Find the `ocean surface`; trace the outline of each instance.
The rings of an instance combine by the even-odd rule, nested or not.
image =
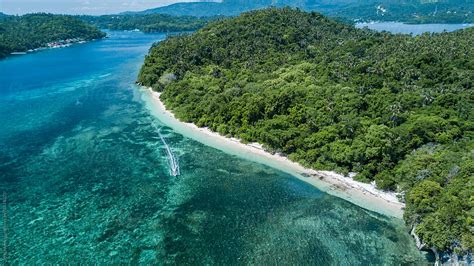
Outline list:
[[[372,22],[368,23],[357,23],[356,26],[358,28],[362,28],[366,27],[373,30],[380,31],[386,31],[394,33],[411,34],[415,35],[419,35],[427,32],[434,33],[438,33],[446,31],[449,32],[474,26],[474,24],[407,24],[399,22]]]
[[[143,102],[142,93],[134,84],[141,63],[152,43],[165,39],[165,34],[145,34],[138,32],[109,32],[109,39],[70,47],[11,57],[0,62],[0,189],[3,194],[1,243],[5,244],[1,258],[12,264],[74,263],[209,264],[282,264],[387,265],[411,262],[418,264],[425,260],[425,255],[418,252],[402,221],[365,210],[351,203],[325,193],[283,172],[230,155],[177,134],[151,114]]]

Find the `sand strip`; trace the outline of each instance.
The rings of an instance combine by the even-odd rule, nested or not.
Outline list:
[[[184,123],[175,118],[174,114],[167,110],[160,98],[160,93],[152,91],[151,89],[143,89],[142,98],[153,115],[178,133],[207,145],[237,156],[266,165],[288,173],[303,181],[308,183],[329,194],[342,198],[366,209],[397,218],[402,218],[403,212],[404,204],[399,201],[394,193],[381,191],[375,188],[374,184],[368,184],[355,181],[351,178],[329,171],[319,171],[307,168],[280,155],[266,152],[259,143],[243,144],[238,139],[225,137],[206,128],[200,128],[191,123]]]

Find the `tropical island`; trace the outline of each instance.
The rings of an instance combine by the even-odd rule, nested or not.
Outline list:
[[[337,17],[347,21],[357,21],[361,22],[374,21],[399,21],[407,23],[474,23],[474,6],[471,1],[467,0],[367,0],[363,1],[349,0],[305,0],[301,1],[287,0],[258,0],[254,1],[240,0],[230,0],[216,1],[208,0],[185,3],[177,3],[167,6],[147,10],[140,12],[135,12],[135,14],[166,14],[178,16],[195,16],[199,17],[214,16],[234,16],[238,15],[242,12],[271,7],[289,7],[298,8],[307,11],[316,11],[331,17]]]
[[[201,18],[186,16],[174,16],[163,14],[154,14],[134,15],[120,14],[118,15],[88,16],[78,16],[79,19],[103,29],[116,30],[139,30],[146,33],[157,32],[174,32],[193,31],[202,27],[211,20],[216,18],[209,17]]]
[[[283,154],[306,167],[319,170],[334,170],[342,174],[357,173],[353,179],[364,182],[374,182],[379,189],[398,192],[406,205],[404,219],[420,242],[419,248],[433,250],[436,254],[445,253],[464,255],[474,251],[474,162],[472,152],[474,145],[474,101],[472,97],[474,74],[474,28],[454,32],[416,36],[379,33],[341,23],[317,13],[306,13],[298,10],[272,8],[246,13],[238,17],[212,22],[194,34],[172,37],[154,46],[147,57],[138,78],[139,83],[162,93],[160,99],[179,119],[246,142],[262,143],[267,151]]]
[[[0,16],[0,58],[6,57],[12,53],[23,53],[37,49],[48,48],[54,48],[67,46],[71,44],[103,38],[107,35],[97,28],[82,21],[72,16],[66,15],[56,15],[50,14],[38,13],[36,14],[29,14],[21,16],[16,16],[4,15]]]
[[[163,7],[137,12],[126,12],[121,14],[96,16],[86,15],[56,15],[43,13],[29,14],[21,16],[6,15],[0,12],[0,58],[12,54],[21,54],[39,49],[62,47],[77,43],[106,37],[99,29],[118,30],[138,30],[146,33],[159,32],[185,32],[198,30],[211,21],[217,20],[226,16],[235,16],[245,11],[273,7],[293,7],[308,11],[317,11],[329,16],[348,23],[372,21],[402,21],[406,23],[474,23],[474,7],[464,0],[446,1],[428,1],[410,0],[388,1],[369,1],[361,3],[350,0],[343,0],[334,2],[324,0],[292,1],[284,0],[274,1],[266,0],[256,1],[226,0],[221,2],[217,1],[203,1],[192,3],[178,3]]]

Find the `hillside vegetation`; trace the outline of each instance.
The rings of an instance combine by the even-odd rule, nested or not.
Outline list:
[[[166,32],[189,31],[197,30],[205,25],[211,18],[198,18],[187,16],[174,16],[159,14],[150,14],[146,15],[115,15],[93,16],[79,16],[80,19],[84,21],[105,29],[116,30],[133,30],[138,29],[144,32]]]
[[[400,21],[414,23],[474,23],[474,3],[470,0],[251,0],[223,0],[220,4],[213,1],[204,1],[188,3],[178,3],[163,7],[147,10],[139,13],[146,14],[155,14],[157,13],[181,16],[185,15],[192,16],[214,16],[218,15],[231,16],[236,16],[243,12],[253,10],[269,7],[291,7],[298,8],[308,11],[316,11],[331,16],[335,16],[346,19],[368,21],[372,20],[383,21]]]
[[[207,127],[224,135],[237,137],[249,142],[261,142],[269,150],[286,154],[293,160],[315,169],[337,170],[342,173],[357,172],[356,179],[365,182],[375,181],[379,189],[401,191],[406,202],[405,220],[410,225],[416,225],[416,231],[427,247],[459,253],[474,250],[474,49],[474,28],[450,33],[426,34],[416,37],[375,32],[339,23],[316,13],[305,13],[298,10],[273,8],[244,14],[236,18],[213,22],[192,35],[172,37],[154,46],[147,57],[138,79],[142,84],[163,92],[162,97],[166,105],[182,120]]]
[[[85,40],[91,40],[105,37],[105,34],[95,27],[85,23],[78,19],[71,16],[46,14],[38,13],[40,14],[31,14],[20,16],[4,16],[0,18],[0,58],[4,57],[13,52],[24,52],[28,50],[45,46],[48,42],[54,42],[67,39],[78,38]]]

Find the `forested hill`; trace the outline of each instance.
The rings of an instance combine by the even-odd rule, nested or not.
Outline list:
[[[446,251],[474,250],[474,93],[474,28],[450,33],[426,34],[416,37],[373,32],[342,24],[315,13],[306,13],[286,8],[282,9],[269,9],[247,13],[235,18],[214,22],[192,35],[173,37],[154,46],[150,51],[141,70],[138,82],[163,92],[162,97],[166,105],[182,120],[207,127],[224,135],[237,137],[249,142],[262,142],[267,149],[284,153],[291,159],[316,169],[336,170],[343,173],[357,172],[356,179],[366,182],[375,181],[380,189],[404,192],[406,204],[405,219],[409,225],[417,224],[416,231],[427,246]]]
[[[5,16],[0,19],[0,58],[4,57],[13,52],[24,52],[30,49],[42,47],[51,42],[56,42],[61,40],[72,39],[91,40],[105,37],[105,34],[95,27],[88,24],[78,19],[71,16],[46,14],[38,13],[40,14],[31,14],[20,16]]]
[[[115,15],[93,16],[79,16],[80,19],[84,21],[105,29],[116,30],[133,30],[138,29],[144,32],[166,32],[189,31],[197,30],[205,25],[209,21],[215,18],[210,17],[206,18],[199,18],[187,16],[175,16],[160,14],[148,14],[146,15]]]
[[[327,14],[336,17],[342,17],[348,19],[367,21],[400,21],[408,23],[474,23],[474,2],[471,0],[377,0],[375,1],[369,1],[358,4],[352,4],[332,10]]]
[[[379,21],[400,21],[414,23],[474,23],[474,3],[470,0],[297,0],[223,0],[222,2],[210,1],[204,1],[188,3],[178,3],[163,7],[148,10],[138,13],[145,14],[156,14],[156,13],[180,16],[186,15],[191,16],[214,16],[218,15],[229,16],[236,16],[243,12],[253,10],[269,7],[290,7],[299,8],[308,11],[316,11],[334,17],[338,17],[346,19],[368,21],[374,20]]]

